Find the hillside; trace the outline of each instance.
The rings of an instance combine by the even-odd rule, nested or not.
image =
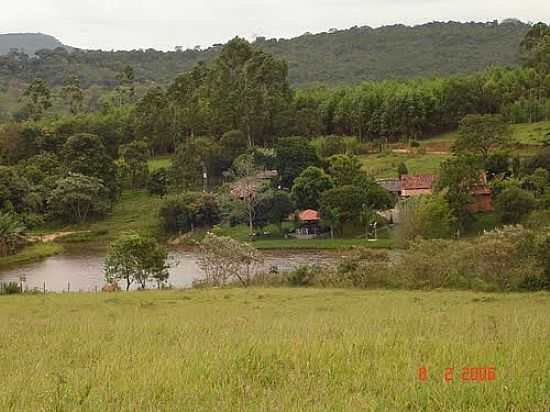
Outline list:
[[[312,35],[307,34],[288,40],[258,38],[254,44],[277,56],[285,58],[289,63],[290,82],[297,87],[321,83],[328,84],[357,83],[362,81],[450,74],[477,71],[491,65],[516,66],[519,62],[518,45],[530,26],[515,20],[501,23],[432,23],[411,27],[399,25],[378,28],[360,27]],[[165,52],[155,50],[107,51],[75,50],[69,54],[66,50],[53,50],[41,53],[41,59],[27,59],[23,56],[0,57],[0,80],[19,80],[28,81],[35,77],[45,78],[53,85],[62,84],[66,74],[79,73],[84,85],[89,86],[93,84],[109,86],[115,83],[116,75],[126,64],[134,67],[138,81],[168,82],[178,74],[188,70],[200,61],[209,61],[219,54],[222,45],[216,45],[206,50],[192,50]],[[53,40],[50,47],[57,47],[62,44]]]
[[[0,55],[8,54],[13,48],[24,52],[29,55],[34,55],[36,51],[43,49],[54,49],[58,47],[66,47],[58,40],[52,36],[40,33],[13,33],[9,34],[0,34]]]

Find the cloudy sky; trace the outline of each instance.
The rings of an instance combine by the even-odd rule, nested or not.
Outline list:
[[[19,32],[41,32],[54,35],[66,44],[80,48],[123,49],[145,48],[172,49],[176,46],[191,47],[197,45],[206,46],[225,41],[237,35],[251,38],[256,35],[271,37],[292,37],[307,32],[321,32],[333,28],[346,28],[356,25],[376,26],[400,23],[413,25],[433,21],[488,21],[513,17],[526,21],[550,21],[550,0],[30,0],[2,0],[0,19],[0,33]]]

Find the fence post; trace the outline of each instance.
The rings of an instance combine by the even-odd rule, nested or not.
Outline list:
[[[67,284],[68,284],[68,288],[67,289],[68,293],[70,293],[70,281],[68,281]]]
[[[46,295],[46,283],[44,280],[43,285],[43,294]]]

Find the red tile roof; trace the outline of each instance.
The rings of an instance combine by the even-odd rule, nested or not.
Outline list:
[[[319,221],[320,219],[320,212],[313,210],[309,209],[301,212],[297,216],[299,221]]]
[[[431,189],[435,181],[436,177],[433,175],[420,175],[416,176],[408,175],[403,175],[401,178],[401,190]]]

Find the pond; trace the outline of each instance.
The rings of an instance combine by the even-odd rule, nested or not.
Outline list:
[[[14,281],[19,283],[21,278],[24,277],[24,287],[30,289],[37,288],[41,290],[45,287],[48,292],[89,292],[100,291],[105,284],[103,272],[104,261],[107,251],[104,247],[91,246],[81,247],[69,246],[62,254],[29,264],[19,266],[12,268],[0,269],[0,282]],[[168,283],[173,286],[179,288],[191,287],[193,281],[201,277],[202,272],[198,265],[198,253],[190,251],[171,251],[170,256],[171,268]],[[282,272],[292,270],[300,265],[326,263],[334,259],[334,255],[301,252],[297,253],[287,252],[279,253],[264,253],[266,270],[275,267]]]

